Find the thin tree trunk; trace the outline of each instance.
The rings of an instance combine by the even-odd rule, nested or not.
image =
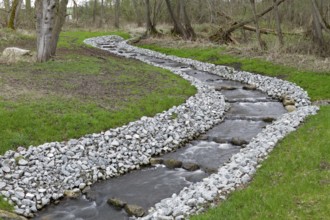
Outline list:
[[[96,17],[97,5],[97,0],[94,0],[93,11],[93,23],[94,25],[96,21]]]
[[[180,12],[182,16],[182,20],[183,19],[186,31],[189,36],[189,37],[191,40],[195,40],[196,38],[196,34],[194,30],[191,25],[191,23],[186,10],[186,0],[180,0],[180,6],[181,8]]]
[[[143,17],[138,2],[137,4],[137,0],[132,0],[133,5],[135,14],[136,15],[136,19],[137,25],[138,27],[142,27],[143,25],[143,20],[141,18]]]
[[[281,23],[280,19],[279,12],[277,4],[276,5],[277,0],[273,0],[274,4],[274,8],[276,20],[276,28],[279,44],[281,48],[284,44],[283,36],[281,28]]]
[[[6,11],[10,11],[10,0],[4,0],[4,7]]]
[[[20,9],[20,5],[22,0],[14,0],[12,4],[7,25],[8,28],[15,30],[16,28],[16,26],[15,26],[18,13],[19,9]]]
[[[262,41],[260,31],[258,19],[257,13],[256,11],[255,0],[250,0],[251,5],[253,13],[255,26],[256,28],[256,34],[258,42],[259,47],[262,51],[263,50],[265,49]]]
[[[321,51],[324,45],[324,39],[322,31],[322,25],[319,16],[319,12],[318,7],[315,1],[316,0],[310,0],[312,1],[313,15],[313,35],[315,43],[316,43]]]
[[[157,30],[156,29],[156,28],[151,19],[151,9],[150,2],[149,0],[145,0],[146,12],[146,34],[144,35],[148,36],[151,35],[155,35],[159,34]]]
[[[116,0],[115,3],[115,20],[114,24],[115,28],[119,28],[120,26],[120,0]]]

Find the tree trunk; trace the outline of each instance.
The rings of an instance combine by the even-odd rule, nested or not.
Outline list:
[[[319,16],[319,10],[317,5],[315,1],[316,0],[310,0],[312,1],[313,17],[313,32],[312,30],[313,35],[313,39],[315,43],[316,43],[319,48],[319,50],[323,50],[324,43],[324,39],[322,31],[322,25]]]
[[[151,19],[151,11],[150,2],[149,0],[145,0],[146,12],[146,34],[145,34],[146,36],[153,35],[157,35],[159,34],[158,31],[157,31],[155,26]]]
[[[25,2],[26,6],[26,10],[29,15],[31,14],[31,0],[26,0]]]
[[[188,36],[189,34],[189,39],[194,40],[196,39],[196,34],[194,30],[191,25],[191,23],[186,10],[186,0],[180,0],[180,5],[181,9],[180,12],[182,16],[183,21],[187,34]]]
[[[23,0],[14,0],[12,4],[11,10],[10,11],[9,18],[7,23],[7,27],[14,30],[16,29],[16,20],[18,16],[18,13],[20,8],[21,2]]]
[[[178,12],[182,15],[180,16],[183,20],[183,24],[178,20],[174,13],[171,5],[169,0],[165,0],[168,10],[168,11],[173,22],[174,27],[173,28],[173,33],[176,34],[180,35],[182,38],[187,40],[188,39],[194,40],[196,36],[194,31],[192,27],[191,26],[190,21],[187,14],[186,9],[185,3],[187,3],[183,0],[179,0],[180,6],[180,12]]]
[[[120,0],[116,0],[115,3],[115,19],[114,24],[115,28],[119,28],[120,26]]]
[[[133,5],[135,14],[136,15],[136,19],[137,25],[138,27],[142,27],[143,25],[143,20],[140,18],[143,18],[142,13],[140,9],[139,4],[138,5],[137,0],[132,0]]]
[[[259,47],[262,51],[263,50],[265,49],[264,44],[262,41],[260,31],[258,19],[257,13],[256,11],[255,0],[250,0],[251,5],[253,13],[255,26],[256,28],[256,34],[258,42]]]
[[[273,0],[274,4],[274,8],[276,20],[276,28],[279,44],[281,48],[284,44],[283,36],[281,28],[281,24],[278,8],[277,3],[276,5],[277,0]]]
[[[93,24],[95,24],[96,20],[97,6],[97,0],[94,0],[93,9]]]
[[[35,4],[37,21],[36,25],[37,29],[37,62],[43,62],[48,61],[51,57],[55,55],[58,40],[61,29],[65,21],[66,13],[66,9],[68,0],[61,0],[60,2],[57,0],[36,0]]]

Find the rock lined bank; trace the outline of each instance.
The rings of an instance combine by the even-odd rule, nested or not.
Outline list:
[[[148,164],[152,156],[173,150],[202,133],[223,120],[224,111],[227,107],[223,96],[213,88],[204,84],[186,74],[183,69],[166,67],[173,72],[180,75],[197,87],[198,93],[179,106],[159,114],[152,118],[144,117],[140,120],[121,127],[96,134],[87,135],[77,140],[49,143],[36,147],[32,146],[27,149],[21,147],[16,151],[9,151],[0,157],[0,193],[15,205],[15,212],[27,216],[32,216],[34,212],[53,201],[57,200],[64,196],[78,193],[97,181],[120,175],[133,169],[138,169],[141,165]],[[306,92],[293,84],[285,81],[257,75],[245,72],[238,72],[230,68],[200,62],[192,60],[168,56],[155,52],[130,46],[119,37],[107,36],[85,40],[86,43],[100,48],[107,44],[115,49],[110,52],[127,57],[132,57],[157,66],[165,68],[161,63],[157,64],[146,59],[143,55],[185,63],[186,67],[210,72],[231,79],[251,84],[260,90],[275,98],[293,98],[296,110],[291,113],[285,114],[268,126],[243,149],[238,154],[234,155],[229,163],[222,167],[214,174],[200,182],[183,189],[180,193],[162,201],[156,205],[144,219],[181,219],[193,213],[202,211],[202,205],[211,202],[218,196],[224,199],[227,194],[238,186],[249,181],[260,163],[267,155],[275,145],[277,141],[296,128],[305,117],[316,112],[318,108],[310,106],[310,102]]]
[[[298,86],[292,83],[283,80],[242,71],[236,71],[232,68],[205,63],[188,59],[169,56],[156,52],[131,46],[117,37],[101,37],[91,40],[87,40],[87,43],[100,48],[108,42],[116,41],[119,46],[118,50],[112,52],[123,56],[130,57],[130,53],[137,54],[142,54],[162,59],[166,59],[185,64],[191,68],[212,73],[231,80],[247,83],[266,93],[271,97],[282,100],[285,106],[291,106],[290,112],[283,115],[264,129],[243,149],[238,153],[234,155],[226,165],[219,168],[217,173],[213,174],[202,181],[191,185],[185,188],[178,194],[173,194],[172,197],[162,200],[149,210],[149,214],[141,219],[186,219],[189,215],[198,213],[204,211],[205,205],[210,203],[219,198],[224,200],[228,194],[237,188],[248,183],[252,178],[260,164],[272,150],[278,141],[282,139],[291,132],[296,130],[299,125],[307,116],[317,114],[318,107],[310,106],[311,102],[306,92]],[[136,56],[136,58],[148,63],[153,64],[142,57]],[[177,69],[167,68],[173,71],[177,71]],[[180,70],[178,74],[183,74]],[[158,66],[163,67],[160,63]],[[126,51],[126,55],[123,51]]]

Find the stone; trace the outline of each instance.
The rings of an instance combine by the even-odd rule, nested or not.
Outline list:
[[[183,163],[182,168],[189,171],[195,171],[199,169],[200,168],[198,164],[193,163],[189,162],[185,163]]]
[[[256,85],[248,84],[250,85],[247,85],[243,86],[243,89],[246,90],[256,90],[257,89]]]
[[[65,196],[71,199],[75,199],[79,197],[80,195],[80,190],[78,189],[74,190],[76,189],[72,190],[65,190],[64,192],[64,196]]]
[[[285,106],[285,109],[289,112],[291,112],[296,111],[296,107],[293,105],[289,105]]]
[[[234,145],[238,146],[242,146],[248,144],[248,142],[244,140],[237,138],[232,138],[231,143]]]
[[[141,207],[136,205],[127,204],[126,206],[125,204],[125,210],[129,216],[141,217],[145,214],[145,210]]]
[[[6,188],[6,183],[4,182],[0,182],[0,190],[2,190],[5,186]]]
[[[123,201],[118,198],[111,198],[107,200],[107,203],[112,206],[118,209],[121,209],[125,207],[126,204],[127,203]]]
[[[6,211],[0,209],[0,219],[3,220],[26,220],[28,219],[22,216],[20,216],[16,214]]]
[[[13,63],[19,61],[30,61],[32,57],[32,54],[30,50],[27,50],[15,47],[8,47],[7,49],[6,47],[2,53],[1,59],[9,63]]]
[[[182,166],[182,162],[174,159],[167,159],[169,160],[164,160],[164,162],[163,162],[166,167],[170,169],[181,168]]]
[[[24,166],[28,165],[28,161],[22,158],[18,160],[18,165],[23,166]]]
[[[285,97],[282,102],[284,106],[293,105],[295,105],[295,103],[294,99],[293,99],[289,97]]]
[[[36,196],[34,194],[28,193],[27,193],[25,197],[26,198],[30,200],[31,200]]]
[[[8,173],[11,171],[11,170],[9,166],[3,166],[2,169],[3,172]]]
[[[162,159],[164,158],[151,158],[149,162],[150,162],[151,166],[152,165],[162,164],[164,160]]]

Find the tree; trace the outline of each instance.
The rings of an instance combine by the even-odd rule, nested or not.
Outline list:
[[[186,39],[195,40],[196,36],[196,35],[190,23],[186,10],[186,1],[184,0],[179,0],[178,2],[179,6],[178,6],[180,10],[179,11],[177,16],[175,15],[171,4],[169,0],[165,0],[169,14],[174,26],[172,32],[175,34],[179,35],[184,39]],[[178,19],[178,18],[183,18],[179,20]]]
[[[150,2],[149,0],[145,0],[146,10],[146,31],[145,36],[154,35],[158,35],[159,33],[156,28],[156,26],[152,19],[151,18],[151,11]]]
[[[277,0],[273,0],[274,4],[275,17],[276,21],[276,28],[279,44],[281,48],[284,44],[283,36],[281,28],[281,24],[280,17],[277,4]]]
[[[66,16],[66,12],[68,0],[36,0],[35,4],[36,10],[36,15],[37,21],[36,19],[37,35],[37,62],[43,62],[48,61],[51,57],[55,55],[60,32],[65,21]]]
[[[119,28],[120,18],[120,0],[116,0],[115,3],[115,15],[114,24],[115,28]]]
[[[261,37],[259,25],[257,13],[256,11],[255,0],[250,0],[251,5],[253,13],[255,26],[256,28],[256,32],[258,43],[260,49],[263,50],[265,49],[265,45],[262,40]],[[276,1],[275,4],[276,6]]]
[[[14,30],[16,29],[16,24],[19,11],[22,0],[14,0],[12,4],[11,10],[10,11],[9,18],[7,23],[7,27]]]

